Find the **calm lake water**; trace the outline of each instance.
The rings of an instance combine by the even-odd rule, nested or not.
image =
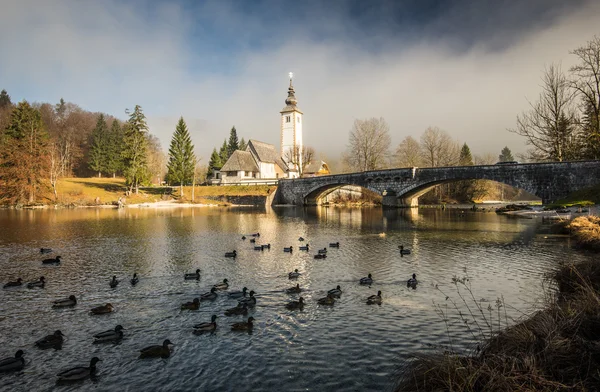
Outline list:
[[[26,366],[22,372],[0,376],[0,390],[12,391],[81,390],[108,391],[389,391],[394,385],[394,374],[411,353],[449,345],[448,331],[455,349],[472,348],[469,332],[445,295],[461,304],[451,278],[468,276],[474,295],[484,309],[491,306],[495,315],[495,299],[503,297],[507,306],[502,309],[502,325],[540,306],[543,295],[543,276],[560,262],[588,257],[570,249],[568,239],[537,234],[540,221],[511,218],[490,213],[430,210],[413,211],[370,209],[318,208],[281,208],[264,210],[203,208],[187,209],[91,209],[26,211],[0,210],[0,267],[2,284],[21,276],[26,282],[45,275],[47,282],[45,289],[0,289],[0,357],[13,356],[17,349],[25,350]],[[214,302],[203,302],[198,311],[179,311],[180,304],[191,300],[227,277],[232,291],[247,287],[257,292],[258,306],[250,313],[256,320],[252,334],[230,331],[229,324],[243,320],[243,316],[225,317],[222,312],[237,302],[222,294]],[[68,367],[88,364],[92,356],[99,356],[98,379],[68,386],[56,385],[56,373]],[[170,359],[138,359],[140,348],[160,343],[168,337],[175,344]],[[92,345],[92,334],[113,328],[120,323],[125,329],[125,338],[120,344]],[[59,328],[67,337],[62,350],[38,350],[32,343]],[[283,290],[299,282],[306,305],[303,311],[288,311],[284,305],[299,296],[286,294]],[[195,336],[191,326],[209,320],[212,314],[218,314],[218,329],[213,335]],[[315,301],[339,283],[344,293],[332,308],[317,305]],[[52,301],[73,294],[79,299],[75,308],[59,310],[51,308]],[[256,243],[271,243],[271,249],[259,253],[242,235],[257,232],[262,234]],[[311,252],[283,253],[283,246],[300,246],[300,235],[311,245]],[[340,249],[330,249],[325,260],[312,259],[317,249],[339,240]],[[90,308],[109,302],[115,306],[114,314],[90,315]],[[365,299],[381,289],[384,304],[367,306]],[[43,266],[41,259],[61,254],[63,261],[60,266]],[[448,330],[433,304],[448,306]],[[183,273],[201,269],[200,281],[183,281]],[[371,272],[375,281],[371,287],[358,285],[358,279]],[[420,282],[416,290],[406,287],[405,281],[415,272]],[[123,280],[115,290],[108,287],[113,274]],[[287,273],[297,268],[302,274],[297,281],[289,280]],[[413,253],[400,258],[397,246],[402,244]],[[141,279],[134,288],[127,281],[135,271]],[[235,260],[223,257],[226,250],[239,252]],[[55,249],[50,255],[39,255],[41,246]]]

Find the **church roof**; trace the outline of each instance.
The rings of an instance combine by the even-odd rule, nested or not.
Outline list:
[[[248,142],[247,151],[252,151],[256,157],[259,162],[274,163],[278,165],[283,171],[287,171],[288,167],[278,154],[273,145],[255,140],[251,139]]]
[[[227,161],[220,170],[221,172],[230,171],[249,171],[258,172],[259,169],[251,153],[247,151],[236,150]]]
[[[284,113],[296,111],[302,114],[302,113],[297,107],[297,100],[295,96],[295,92],[292,84],[292,80],[290,77],[290,85],[288,89],[288,96],[285,101],[286,105],[282,110],[280,113]]]
[[[303,172],[308,174],[309,173],[318,173],[322,171],[324,173],[329,173],[329,169],[327,164],[323,161],[313,161],[305,168]]]

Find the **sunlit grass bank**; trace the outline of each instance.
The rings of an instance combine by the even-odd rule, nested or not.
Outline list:
[[[572,193],[564,199],[559,200],[551,205],[557,207],[584,206],[588,206],[598,204],[600,204],[600,185],[588,188],[577,191]]]

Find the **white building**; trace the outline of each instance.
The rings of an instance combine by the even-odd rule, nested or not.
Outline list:
[[[292,74],[290,71],[290,84],[288,90],[288,96],[285,101],[286,105],[281,112],[281,157],[287,165],[292,171],[290,178],[294,178],[298,176],[299,168],[302,164],[302,156],[303,140],[302,136],[303,118],[303,112],[299,110],[292,82]]]

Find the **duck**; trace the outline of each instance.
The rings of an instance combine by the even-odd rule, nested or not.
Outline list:
[[[261,246],[263,250],[265,249],[269,249],[270,251],[271,245],[270,243],[267,244],[265,244],[261,245]]]
[[[301,242],[305,240],[303,237],[299,237],[298,240],[299,241]]]
[[[255,243],[256,241],[255,237],[254,239],[253,237],[252,240],[251,238],[249,242],[251,243]]]
[[[289,272],[288,275],[289,279],[293,279],[297,278],[302,274],[298,272],[298,269],[295,269],[294,272]]]
[[[45,264],[59,264],[61,261],[61,256],[57,256],[54,258],[50,258],[42,260],[42,263]]]
[[[367,304],[369,305],[374,304],[381,305],[382,302],[381,291],[378,291],[377,295],[372,295],[367,298]]]
[[[328,291],[328,295],[332,295],[334,297],[340,298],[342,291],[340,285],[337,285],[337,287]]]
[[[293,251],[293,246],[289,246],[291,247],[284,247],[283,251],[285,252],[292,253]]]
[[[51,253],[53,250],[50,248],[40,248],[40,253],[43,254]]]
[[[111,281],[110,282],[110,287],[112,288],[116,288],[119,283],[119,281],[118,281],[116,276],[113,276]]]
[[[309,251],[309,244],[308,244],[304,246],[301,246],[300,245],[299,250],[304,251]]]
[[[134,274],[131,280],[130,281],[131,285],[134,286],[139,282],[139,278],[137,277],[137,273],[134,273]]]
[[[90,362],[90,367],[76,367],[69,369],[57,374],[58,380],[60,382],[77,381],[85,379],[89,377],[94,377],[96,372],[96,366],[97,362],[102,361],[97,357],[93,357]]]
[[[194,298],[192,302],[187,302],[181,305],[181,310],[198,310],[199,308],[200,302],[199,298]]]
[[[336,243],[329,243],[329,247],[334,248],[339,248],[340,245],[339,242],[334,242]]]
[[[234,331],[249,331],[253,329],[253,323],[254,319],[253,317],[249,317],[247,321],[248,322],[241,322],[235,323],[231,325],[231,330]]]
[[[141,350],[140,349],[140,354],[139,358],[167,358],[170,356],[171,352],[169,345],[174,345],[169,339],[165,339],[162,345],[157,345],[149,346]]]
[[[225,257],[232,258],[236,258],[237,254],[236,250],[231,251],[233,252],[227,252],[225,253]]]
[[[53,334],[45,336],[45,337],[35,342],[36,346],[41,349],[46,349],[51,348],[60,349],[62,345],[64,336],[60,330],[56,330]]]
[[[407,280],[407,287],[410,286],[416,286],[418,282],[416,278],[416,274],[413,273],[411,278]]]
[[[75,295],[71,295],[67,298],[66,298],[54,301],[52,308],[72,307],[76,305],[77,301]]]
[[[207,332],[212,332],[216,330],[217,325],[216,323],[217,315],[212,315],[211,320],[211,322],[204,322],[193,326],[195,335],[196,334],[201,334]]]
[[[242,240],[246,240],[246,236],[244,234],[242,237]]]
[[[299,309],[303,309],[304,305],[304,301],[303,297],[301,297],[297,300],[299,301],[293,301],[289,302],[285,305],[287,309],[292,310]]]
[[[247,315],[248,311],[248,305],[245,303],[237,303],[239,304],[235,307],[227,309],[224,313],[226,316],[241,315]]]
[[[245,304],[249,307],[251,307],[255,306],[257,301],[256,298],[257,297],[254,297],[255,292],[250,290],[249,297],[242,298],[238,299],[238,303]]]
[[[229,287],[228,280],[226,279],[224,279],[222,283],[220,283],[213,285],[213,289],[214,288],[217,290],[225,290]]]
[[[321,298],[317,300],[317,303],[320,305],[334,305],[335,301],[334,297],[330,294],[328,294],[327,297]]]
[[[235,298],[246,297],[247,291],[248,290],[247,287],[243,287],[242,291],[238,291],[230,292],[228,294],[229,298]]]
[[[95,344],[109,342],[116,342],[120,341],[123,337],[123,332],[124,328],[120,325],[117,325],[114,329],[108,330],[94,335],[95,339],[93,343]]]
[[[257,233],[251,234],[251,236],[256,237],[260,237],[260,233],[258,231]]]
[[[316,254],[315,256],[314,254],[314,259],[325,259],[327,257],[326,254]]]
[[[27,288],[36,288],[34,287],[44,288],[45,284],[45,280],[44,276],[41,276],[39,280],[27,283]]]
[[[105,305],[96,307],[91,309],[91,313],[96,314],[105,314],[110,313],[113,311],[113,307],[112,304],[108,303]]]
[[[214,287],[212,288],[211,288],[210,292],[205,293],[200,296],[200,300],[213,300],[217,298],[216,288]]]
[[[293,286],[287,289],[286,288],[286,293],[300,293],[301,291],[301,289],[298,283],[296,286]]]
[[[8,357],[0,360],[0,372],[5,372],[22,370],[24,366],[25,362],[23,356],[24,352],[22,350],[18,350],[13,357]]]
[[[19,278],[15,281],[10,281],[6,283],[3,287],[3,288],[7,288],[14,287],[22,286],[22,280],[23,279]]]
[[[367,277],[364,277],[360,279],[360,284],[364,284],[369,285],[373,283],[372,275],[369,273]]]
[[[198,269],[193,273],[185,273],[184,275],[184,279],[187,280],[199,280],[200,278],[200,269]]]
[[[254,246],[254,250],[259,251],[263,251],[264,249],[262,245],[257,245],[259,246]]]
[[[319,249],[318,252],[318,254],[326,254],[327,252],[327,248],[322,248],[324,249]]]
[[[408,249],[404,249],[404,247],[403,245],[399,245],[398,247],[401,255],[407,255],[411,253],[412,252]]]

